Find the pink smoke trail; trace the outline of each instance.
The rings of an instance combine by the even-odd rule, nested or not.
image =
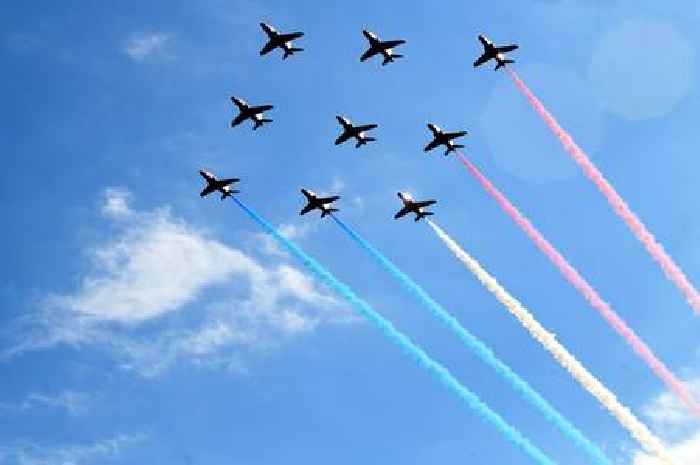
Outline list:
[[[482,186],[496,201],[499,205],[516,223],[557,268],[564,277],[590,304],[608,323],[618,334],[624,338],[634,351],[682,402],[691,412],[700,417],[700,407],[690,393],[685,385],[656,357],[652,351],[636,334],[584,278],[567,261],[545,238],[517,208],[480,172],[476,166],[461,153],[458,153],[459,159]]]
[[[560,126],[556,120],[533,93],[512,69],[506,68],[509,75],[518,88],[541,117],[545,123],[559,139],[565,150],[581,168],[589,179],[595,184],[621,219],[625,222],[634,235],[644,246],[653,259],[661,267],[668,279],[672,281],[685,297],[689,304],[697,314],[700,314],[700,294],[673,260],[621,197],[584,152],[574,141],[572,137]]]

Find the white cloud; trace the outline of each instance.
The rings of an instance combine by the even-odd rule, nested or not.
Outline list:
[[[672,457],[678,465],[695,465],[700,463],[700,430],[696,417],[688,411],[672,393],[665,392],[652,399],[643,409],[643,413],[652,423],[656,431],[670,444],[668,448]],[[640,451],[636,451],[632,457],[632,465],[657,465],[659,460]],[[700,391],[700,377],[686,383],[697,400]]]
[[[700,461],[700,430],[694,435],[688,439],[675,443],[669,448],[671,456],[678,465],[697,465]],[[636,452],[633,459],[633,465],[659,465],[659,461],[656,457],[652,457],[640,452]]]
[[[0,459],[5,463],[20,465],[90,465],[101,461],[107,458],[118,456],[125,448],[144,441],[146,437],[142,435],[119,435],[112,438],[85,445],[53,446],[45,446],[29,442],[24,442],[9,446],[0,446]]]
[[[696,417],[690,414],[686,407],[681,403],[675,395],[669,392],[665,392],[655,398],[644,407],[643,411],[644,415],[650,419],[655,428],[664,432],[666,437],[677,437],[686,435],[699,425]],[[686,382],[687,386],[696,399],[700,398],[700,378]]]
[[[178,360],[184,359],[200,365],[224,365],[240,372],[246,352],[277,346],[290,337],[315,330],[319,324],[354,321],[339,301],[305,274],[286,263],[286,258],[269,253],[268,257],[279,263],[265,264],[240,250],[228,246],[172,216],[166,208],[141,213],[129,207],[130,194],[124,190],[108,189],[101,210],[108,219],[119,219],[117,235],[88,250],[91,265],[74,292],[44,298],[42,310],[25,318],[13,331],[20,341],[1,355],[7,357],[64,344],[78,348],[90,345],[107,348],[117,359],[121,367],[148,377],[160,374]],[[293,238],[305,234],[304,229],[288,226],[284,232]]]
[[[128,191],[122,188],[109,188],[105,190],[103,197],[103,202],[101,208],[102,214],[108,217],[116,219],[125,218],[131,215],[132,211],[130,207],[131,195]]]
[[[138,62],[142,62],[150,57],[160,55],[164,55],[166,46],[170,40],[170,36],[162,33],[141,33],[133,35],[125,41],[124,51],[129,57]]]
[[[38,408],[45,407],[63,409],[69,414],[73,416],[78,416],[86,413],[88,409],[88,405],[90,400],[90,396],[84,393],[69,391],[64,391],[57,394],[51,395],[39,393],[32,393],[28,395],[18,404],[0,403],[0,410],[23,412]]]
[[[315,226],[315,223],[290,224],[292,223],[278,226],[278,230],[285,238],[296,241],[306,237],[311,233]],[[286,251],[282,249],[277,241],[269,235],[264,233],[256,234],[256,238],[260,243],[261,249],[266,254],[281,257],[287,257],[288,255]]]
[[[83,280],[78,292],[68,296],[54,296],[50,298],[50,303],[76,314],[91,318],[126,323],[137,323],[159,317],[176,310],[195,299],[205,288],[228,281],[235,274],[253,274],[261,272],[257,264],[241,252],[210,239],[170,216],[167,210],[161,210],[130,227],[121,237],[98,247],[91,252],[92,269]]]

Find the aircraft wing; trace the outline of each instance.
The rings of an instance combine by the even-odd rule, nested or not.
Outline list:
[[[405,43],[407,41],[403,40],[392,40],[388,41],[385,41],[381,43],[384,48],[392,48]]]
[[[301,37],[304,36],[304,32],[296,32],[292,33],[284,34],[280,35],[280,39],[284,42],[292,41]]]
[[[265,55],[272,51],[276,47],[275,43],[271,40],[267,42],[267,43],[260,51],[260,56]]]
[[[349,131],[345,131],[336,139],[335,144],[336,145],[338,145],[348,140],[351,136],[350,132]]]
[[[363,35],[371,42],[377,39],[377,35],[372,32],[365,30],[363,30]]]
[[[209,184],[201,191],[200,196],[201,197],[208,195],[217,190],[213,185]]]
[[[414,202],[414,205],[419,208],[423,208],[434,204],[438,201],[435,200],[428,200],[426,201]]]
[[[250,111],[256,114],[262,113],[269,110],[273,109],[273,105],[262,105],[260,106],[252,107],[251,106]]]
[[[301,191],[302,194],[310,201],[315,198],[315,193],[312,192],[307,190],[307,189],[302,188]]]
[[[378,127],[378,125],[376,124],[367,124],[369,125],[364,125],[356,127],[360,132],[365,131],[367,131]]]
[[[459,132],[454,132],[445,134],[446,137],[451,140],[452,139],[460,137],[467,135],[467,131],[457,131]]]
[[[328,204],[340,199],[340,196],[330,196],[332,197],[320,198],[317,200],[322,204]]]
[[[208,182],[213,181],[216,179],[212,174],[206,171],[202,170],[199,171],[199,172],[202,177]]]
[[[247,116],[244,114],[242,113],[237,116],[231,121],[231,127],[234,127],[240,124],[247,119]]]
[[[411,210],[407,207],[403,207],[402,209],[397,212],[394,216],[394,219],[397,219],[402,217],[409,213]]]
[[[487,62],[491,58],[489,55],[485,54],[482,54],[473,64],[473,66],[476,67],[480,66]]]
[[[316,207],[310,203],[309,203],[300,211],[300,215],[305,215],[305,214],[310,212],[311,211]]]
[[[498,47],[497,46],[496,51],[499,53],[505,53],[510,52],[519,48],[519,46],[514,44],[512,45],[510,45]]]
[[[483,36],[479,34],[478,39],[482,44],[485,47],[487,47],[492,44]]]
[[[262,28],[267,35],[271,37],[276,31],[275,28],[269,25],[264,23],[260,23],[261,28]]]
[[[424,152],[427,152],[434,149],[440,145],[439,141],[437,140],[433,140],[424,148]]]
[[[229,179],[224,179],[220,180],[220,182],[223,186],[227,186],[233,183],[238,182],[241,180],[238,178],[227,178]]]
[[[379,51],[373,48],[370,48],[361,56],[360,61],[362,61],[362,62],[379,53]]]

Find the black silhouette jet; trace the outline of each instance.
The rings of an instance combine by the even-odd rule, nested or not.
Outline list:
[[[317,196],[314,192],[302,188],[301,191],[307,200],[307,205],[300,211],[300,215],[304,215],[315,209],[320,209],[322,218],[340,210],[328,206],[340,198],[340,196],[334,196],[322,198]]]
[[[276,31],[275,28],[265,23],[260,23],[260,26],[267,35],[269,39],[265,46],[264,46],[260,52],[261,57],[262,56],[267,54],[276,48],[281,48],[284,52],[283,59],[286,59],[296,52],[303,51],[303,48],[297,48],[293,46],[292,41],[303,36],[304,32],[297,32],[285,34],[282,34]]]
[[[415,201],[410,194],[399,192],[397,194],[403,203],[403,207],[395,214],[394,219],[398,219],[409,213],[414,213],[416,222],[427,216],[434,215],[434,213],[426,211],[423,209],[438,202],[435,200]]]
[[[272,119],[266,119],[262,117],[263,112],[273,109],[273,105],[250,106],[243,100],[236,97],[231,97],[231,101],[238,107],[239,113],[231,122],[231,127],[234,127],[249,119],[254,122],[253,130],[256,130],[265,123],[272,122]]]
[[[363,33],[369,42],[370,47],[361,57],[359,60],[363,62],[373,56],[378,54],[382,54],[384,58],[382,65],[392,62],[397,58],[402,58],[403,55],[393,53],[393,48],[405,43],[405,40],[399,40],[381,41],[376,34],[363,29]]]
[[[514,63],[514,60],[506,59],[504,54],[520,48],[518,45],[495,46],[489,39],[482,35],[477,36],[484,48],[484,53],[472,64],[475,68],[487,62],[492,59],[496,60],[497,64],[495,70],[499,69],[507,64]]]

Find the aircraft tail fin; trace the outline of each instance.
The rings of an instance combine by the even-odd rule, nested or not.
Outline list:
[[[222,201],[224,200],[228,197],[230,197],[234,194],[237,194],[241,192],[238,190],[232,190],[227,192],[226,192],[221,195],[221,199]]]
[[[358,148],[368,143],[369,142],[376,141],[376,138],[372,137],[365,137],[363,138],[357,142],[355,147]]]
[[[382,63],[382,65],[385,65],[389,63],[394,61],[397,58],[403,58],[403,55],[399,54],[391,54],[393,55],[385,56],[385,57]]]
[[[339,211],[339,209],[335,208],[326,208],[328,209],[324,209],[321,216],[322,218],[328,215]]]
[[[453,144],[452,146],[448,148],[444,155],[447,156],[453,151],[457,150],[458,149],[464,148],[466,146],[459,144]]]
[[[283,56],[283,59],[287,59],[288,57],[292,55],[296,52],[299,52],[305,50],[302,48],[293,47],[285,50],[285,52]]]
[[[506,59],[498,61],[498,63],[495,69],[496,70],[497,70],[503,67],[507,64],[511,64],[515,62],[514,60],[509,59]]]
[[[262,119],[256,120],[253,130],[257,130],[258,128],[262,126],[266,123],[269,123],[273,121],[272,119],[268,119],[264,118]]]

